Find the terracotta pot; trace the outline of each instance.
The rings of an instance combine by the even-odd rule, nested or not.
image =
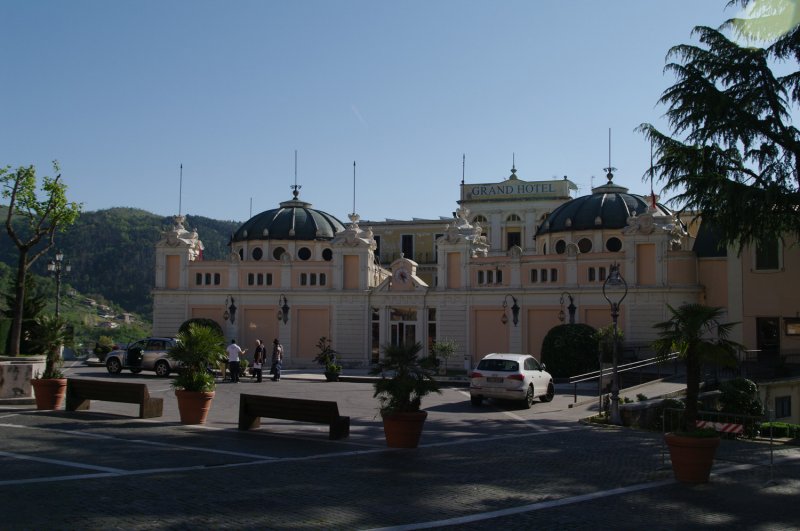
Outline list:
[[[713,463],[716,450],[720,443],[720,437],[712,437],[702,438],[679,435],[672,433],[668,433],[663,436],[669,449],[673,470],[676,480],[686,483],[707,483]]]
[[[385,436],[388,447],[395,448],[417,448],[420,439],[423,426],[427,416],[427,411],[395,413],[387,415],[382,414]]]
[[[37,407],[38,410],[55,410],[60,408],[65,397],[67,381],[64,377],[60,379],[32,379],[31,384],[33,389]]]
[[[204,392],[177,390],[175,392],[178,403],[180,418],[182,424],[205,424],[215,393],[214,391]]]

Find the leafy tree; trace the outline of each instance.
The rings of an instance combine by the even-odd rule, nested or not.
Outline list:
[[[180,325],[179,329],[179,333],[183,333],[188,332],[191,325],[193,324],[205,327],[210,328],[214,331],[219,335],[224,337],[224,333],[222,328],[215,320],[208,318],[192,318],[185,321]]]
[[[664,190],[678,192],[672,201],[691,211],[718,229],[721,243],[742,246],[752,243],[773,241],[786,233],[800,234],[800,132],[792,124],[792,117],[800,108],[800,27],[792,14],[797,8],[797,1],[731,0],[728,5],[738,4],[749,9],[749,18],[731,19],[718,29],[702,26],[694,28],[693,33],[701,41],[699,45],[678,44],[669,50],[665,70],[675,75],[677,82],[662,93],[659,103],[666,105],[671,134],[663,133],[647,122],[639,128],[655,147],[657,159],[653,169],[664,184]],[[777,75],[774,66],[778,62],[791,71],[785,75]],[[737,35],[745,44],[737,44],[732,37]]]
[[[35,276],[26,272],[25,279],[24,299],[21,326],[20,352],[31,352],[32,345],[31,341],[36,327],[36,321],[39,316],[47,304],[44,292],[38,288],[38,284]],[[19,291],[15,289],[11,292],[4,293],[5,305],[8,309],[0,311],[0,314],[12,320],[13,324],[14,312],[13,308],[16,308],[16,295]],[[10,335],[7,343],[6,350],[10,352]]]
[[[181,368],[173,382],[173,388],[189,391],[213,391],[215,387],[214,375],[209,371],[209,367],[217,365],[223,358],[225,354],[224,337],[213,328],[192,323],[187,330],[178,334],[178,341],[169,351],[169,357],[181,363]]]
[[[384,356],[372,370],[372,374],[380,374],[381,378],[375,381],[373,397],[379,399],[381,415],[390,415],[394,413],[413,412],[419,411],[422,398],[433,392],[440,393],[438,384],[434,378],[428,360],[418,358],[419,353],[422,349],[422,343],[410,343],[383,346]]]
[[[68,202],[66,196],[66,185],[62,183],[60,173],[54,178],[44,176],[41,189],[42,200],[37,195],[37,178],[34,166],[20,167],[13,171],[8,167],[0,168],[0,181],[3,187],[2,196],[9,200],[5,223],[6,231],[18,251],[17,273],[15,285],[15,293],[9,355],[19,355],[25,296],[25,276],[31,265],[54,245],[55,233],[73,224],[80,212],[82,205]],[[23,231],[11,222],[15,218],[23,221]],[[53,166],[55,173],[59,171],[58,163],[54,161]]]
[[[686,368],[686,409],[681,430],[685,432],[693,431],[698,414],[698,402],[702,363],[713,362],[722,365],[735,365],[735,353],[744,347],[728,338],[732,329],[737,323],[720,323],[719,319],[723,313],[723,308],[711,307],[695,303],[691,303],[675,308],[668,306],[672,316],[669,320],[653,325],[658,332],[658,339],[651,344],[658,357],[663,358],[674,352],[683,360]]]

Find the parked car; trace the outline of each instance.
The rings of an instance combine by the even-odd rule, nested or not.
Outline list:
[[[177,343],[175,338],[157,337],[151,337],[129,344],[127,349],[116,349],[106,355],[106,366],[109,374],[118,374],[125,368],[136,374],[143,370],[154,371],[159,376],[166,377],[178,368],[178,363],[168,357],[168,350]]]
[[[532,356],[528,354],[500,353],[493,353],[485,356],[470,374],[470,396],[472,405],[480,406],[484,398],[524,401],[525,407],[530,408],[537,396],[542,402],[549,402],[553,399],[555,391],[552,376],[545,370],[545,366]]]

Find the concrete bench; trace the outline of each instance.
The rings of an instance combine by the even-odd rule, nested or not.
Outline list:
[[[329,425],[329,439],[334,440],[349,437],[350,417],[339,415],[337,402],[244,394],[240,394],[239,421],[238,427],[241,431],[259,427],[261,417],[309,422]]]
[[[163,398],[150,398],[147,386],[142,383],[116,382],[97,380],[67,378],[66,404],[65,409],[69,411],[88,410],[92,399],[94,400],[139,404],[139,418],[151,418],[163,416]]]

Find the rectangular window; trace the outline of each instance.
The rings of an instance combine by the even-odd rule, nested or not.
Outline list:
[[[310,276],[310,285],[315,286],[316,284],[317,279],[317,275],[315,273],[311,273]]]
[[[221,275],[218,273],[214,273],[214,285],[220,285],[221,281]]]
[[[755,270],[776,270],[780,269],[779,242],[776,238],[770,241],[756,244],[755,265]]]
[[[248,285],[252,285],[251,286],[255,284],[255,276],[253,273],[249,273],[248,276]]]
[[[775,418],[782,418],[791,417],[791,396],[781,396],[775,398]]]
[[[558,278],[558,270],[554,268],[553,267],[550,271],[550,278],[551,282],[557,282]]]
[[[599,270],[599,281],[605,281],[606,277],[606,268],[604,267],[600,267]]]
[[[307,284],[307,274],[305,273],[301,273],[300,278],[300,285],[302,286],[306,286]]]
[[[375,254],[379,263],[381,263],[382,262],[381,257],[381,236],[375,234],[374,238],[376,245]]]
[[[538,281],[538,270],[536,269],[531,269],[530,272],[530,282],[533,283],[537,283]]]
[[[266,276],[266,285],[271,286],[273,282],[273,278],[272,273],[267,273]]]
[[[593,283],[596,279],[596,272],[595,268],[591,267],[589,268],[588,269],[588,281]]]
[[[543,282],[547,282],[548,280],[548,270],[546,269],[542,269],[541,272],[541,281]]]
[[[414,261],[414,239],[412,235],[405,234],[401,236],[401,250],[403,257]]]
[[[478,284],[483,284],[484,282],[484,271],[480,270],[477,273],[477,280]]]
[[[196,273],[196,275],[195,280],[197,286],[202,285],[202,273]]]
[[[521,246],[521,232],[515,231],[513,232],[508,232],[506,236],[507,236],[507,250],[511,249],[514,246]]]
[[[210,285],[211,283],[211,274],[209,273],[205,273],[205,285]]]
[[[496,270],[496,283],[501,284],[502,284],[503,278],[502,270],[498,270],[500,269]]]
[[[321,286],[325,286],[326,284],[326,274],[324,273],[320,273],[319,281],[319,285]]]
[[[486,276],[487,284],[492,284],[493,282],[494,276],[494,272],[491,270],[487,271],[486,272]]]
[[[263,275],[262,273],[258,273],[257,276],[257,285],[261,286],[262,284],[263,286],[263,279],[264,281]]]

